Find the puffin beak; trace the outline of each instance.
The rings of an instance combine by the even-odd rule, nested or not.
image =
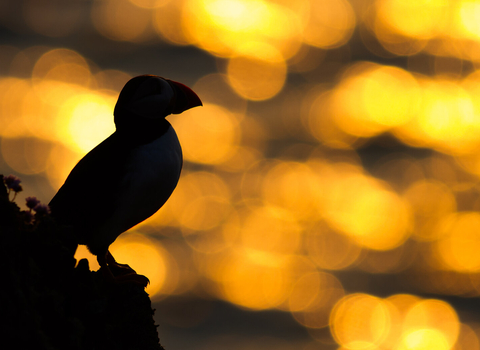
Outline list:
[[[167,79],[165,79],[172,87],[175,92],[176,96],[175,104],[174,105],[172,111],[173,114],[179,114],[188,109],[198,106],[203,106],[202,102],[198,96],[193,90],[181,83]]]

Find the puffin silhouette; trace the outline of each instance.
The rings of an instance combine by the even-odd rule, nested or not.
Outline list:
[[[79,161],[49,204],[53,216],[59,223],[71,228],[76,241],[75,250],[79,244],[84,244],[96,256],[101,269],[109,279],[119,282],[132,282],[145,286],[150,282],[147,277],[138,274],[127,265],[117,263],[109,251],[109,247],[119,235],[152,215],[163,206],[174,190],[178,182],[183,164],[181,145],[173,128],[165,118],[171,114],[179,114],[193,107],[202,105],[200,98],[188,87],[180,83],[154,75],[142,75],[130,79],[121,91],[114,110],[115,132],[92,150]]]

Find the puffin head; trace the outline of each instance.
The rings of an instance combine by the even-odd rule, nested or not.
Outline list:
[[[171,114],[179,114],[188,109],[198,106],[202,106],[202,102],[195,92],[188,87],[180,83],[154,75],[142,75],[133,78],[126,83],[120,94],[114,110],[114,120],[117,128],[125,124],[130,124],[135,119],[153,120],[162,119]]]

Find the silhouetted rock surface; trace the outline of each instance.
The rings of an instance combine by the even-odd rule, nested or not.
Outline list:
[[[76,244],[69,238],[68,229],[58,226],[48,214],[36,213],[34,222],[30,224],[29,211],[23,211],[11,200],[4,185],[3,176],[0,174],[0,309],[2,345],[13,344],[11,349],[64,349],[79,350],[88,349],[131,350],[164,349],[160,344],[149,297],[142,287],[130,284],[114,284],[106,282],[100,272],[90,272],[87,259],[81,260],[75,268],[76,261],[73,256]]]

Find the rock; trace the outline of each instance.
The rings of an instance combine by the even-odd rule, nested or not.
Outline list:
[[[0,317],[3,325],[1,329],[3,344],[14,344],[14,349],[58,349],[81,350],[87,349],[110,350],[162,350],[153,316],[154,312],[148,295],[142,287],[132,284],[116,284],[106,281],[100,272],[89,271],[88,261],[84,259],[76,263],[74,256],[76,245],[67,228],[61,227],[47,214],[36,215],[33,223],[29,222],[29,212],[21,210],[11,199],[0,174],[0,268],[2,281],[0,291]]]

